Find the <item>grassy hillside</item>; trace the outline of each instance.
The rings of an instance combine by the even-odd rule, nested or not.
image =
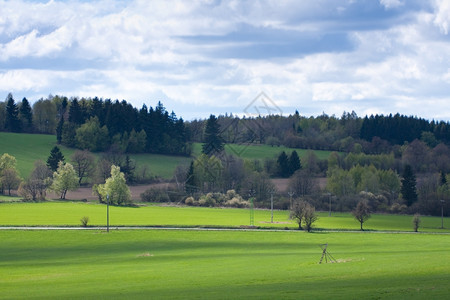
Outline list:
[[[36,160],[41,160],[46,161],[52,148],[56,145],[56,138],[54,135],[22,134],[0,132],[0,154],[7,153],[16,157],[17,161],[17,167],[22,177],[27,178],[33,169],[33,165]],[[136,154],[131,156],[136,162],[138,168],[146,165],[152,174],[168,179],[172,177],[176,166],[181,164],[188,165],[191,159],[189,157],[152,154]],[[257,159],[274,158],[282,151],[289,153],[296,149],[300,157],[304,156],[307,150],[282,147],[273,147],[266,145],[242,145],[231,144],[224,146],[227,153],[238,156],[245,159]],[[59,146],[67,161],[76,149]],[[326,159],[329,155],[331,151],[314,151],[319,159]],[[193,156],[196,157],[201,153],[201,144],[196,142],[193,146]]]
[[[229,154],[237,156],[244,159],[258,159],[273,158],[277,156],[280,152],[285,151],[289,155],[293,150],[297,151],[300,158],[304,156],[308,150],[304,149],[300,149],[290,148],[282,146],[277,147],[277,146],[264,145],[254,144],[256,145],[233,144],[226,144],[225,147],[225,151]],[[313,150],[319,159],[327,159],[332,151]],[[193,152],[194,156],[198,156],[201,152],[202,143],[194,143],[193,148]]]
[[[450,268],[448,262],[450,257],[448,236],[425,234],[376,234],[342,233],[309,234],[301,232],[262,232],[166,230],[134,231],[114,230],[107,234],[98,230],[92,231],[0,231],[0,299],[36,298],[41,299],[257,299],[447,299],[450,292]],[[322,253],[319,244],[329,243],[328,250],[339,263],[318,264]]]
[[[40,160],[46,161],[50,154],[50,150],[56,145],[56,137],[52,135],[22,134],[0,132],[0,154],[7,153],[16,157],[18,170],[23,178],[27,178],[31,172],[35,161]],[[147,165],[151,173],[164,178],[171,178],[177,165],[182,164],[188,164],[190,160],[188,157],[183,157],[149,154],[140,154],[136,155],[131,155],[131,158],[136,160],[137,167]],[[67,161],[70,161],[70,157],[76,150],[59,145],[60,148]]]

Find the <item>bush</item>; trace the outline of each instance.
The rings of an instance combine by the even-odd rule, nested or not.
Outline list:
[[[185,204],[191,206],[195,205],[195,201],[196,202],[194,198],[191,196],[189,197],[187,197],[184,201]]]
[[[81,221],[81,225],[84,227],[87,227],[88,226],[89,218],[88,216],[84,216],[79,220]]]
[[[147,202],[170,202],[170,198],[169,197],[166,189],[158,188],[150,188],[143,192],[140,196],[142,201]]]
[[[240,208],[244,208],[249,207],[249,202],[244,200],[238,194],[238,196],[231,198],[233,199],[228,200],[225,202],[225,206],[230,207]]]

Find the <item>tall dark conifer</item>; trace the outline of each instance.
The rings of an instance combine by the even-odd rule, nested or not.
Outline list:
[[[6,105],[6,117],[5,128],[7,131],[14,132],[21,132],[21,124],[19,118],[19,111],[11,93],[9,93],[6,100],[7,104]]]
[[[296,151],[294,150],[291,154],[289,158],[289,171],[290,175],[294,174],[297,170],[301,169],[301,164],[300,159]]]
[[[279,171],[279,175],[282,177],[289,177],[290,175],[289,159],[287,155],[283,150],[278,157],[277,162]]]
[[[406,202],[408,206],[410,206],[415,202],[417,201],[418,195],[417,197],[416,184],[416,178],[414,174],[410,165],[406,165],[404,169],[401,182],[402,184],[401,189],[401,193],[403,198]]]
[[[19,108],[19,118],[21,122],[22,126],[22,130],[25,132],[32,132],[32,110],[28,100],[24,97]]]
[[[214,114],[210,116],[206,123],[204,134],[204,143],[202,146],[202,153],[207,155],[211,155],[219,153],[224,150],[224,145],[223,140],[220,135],[220,126],[217,119]]]
[[[63,163],[65,159],[59,148],[59,147],[56,146],[51,150],[50,155],[47,160],[47,165],[53,172],[57,170],[59,161],[63,161]]]

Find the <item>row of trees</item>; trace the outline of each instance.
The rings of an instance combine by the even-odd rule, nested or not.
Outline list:
[[[31,107],[29,101],[25,98],[17,105],[11,93],[4,102],[0,102],[0,131],[56,134],[58,142],[67,146],[94,151],[105,151],[113,147],[119,149],[123,152],[132,153],[146,152],[157,153],[189,155],[190,151],[186,133],[185,124],[182,118],[178,118],[174,112],[169,113],[160,101],[155,108],[149,108],[145,105],[139,110],[124,100],[120,102],[95,98],[76,98],[68,99],[67,97],[51,96],[47,99],[40,99]]]
[[[295,114],[287,116],[271,115],[263,117],[247,118],[241,118],[227,114],[216,117],[221,140],[227,143],[251,143],[266,144],[274,146],[282,145],[290,147],[320,150],[331,150],[349,152],[361,152],[375,154],[388,153],[395,149],[394,145],[401,146],[416,139],[424,141],[428,146],[433,148],[440,143],[450,145],[450,122],[429,121],[415,117],[399,115],[400,114],[385,116],[379,115],[361,118],[354,112],[344,112],[340,118],[323,114],[316,117],[302,117],[296,110]],[[208,120],[194,120],[186,124],[191,142],[207,142],[204,129]]]

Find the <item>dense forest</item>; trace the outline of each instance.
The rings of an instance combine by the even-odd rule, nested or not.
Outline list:
[[[17,104],[10,93],[4,102],[0,103],[0,131],[55,134],[58,142],[66,146],[89,150],[94,152],[105,151],[113,147],[125,153],[159,153],[183,155],[189,155],[190,151],[186,134],[185,124],[182,118],[178,118],[174,112],[169,113],[160,101],[155,108],[144,106],[139,110],[125,101],[114,101],[95,98],[76,98],[68,99],[67,97],[51,96],[47,99],[39,99],[31,108],[29,101],[25,98]]]
[[[333,202],[333,209],[347,211],[354,207],[359,199],[367,199],[373,211],[411,213],[438,214],[443,209],[441,200],[450,201],[450,123],[397,114],[385,116],[381,115],[360,117],[354,112],[345,112],[339,117],[323,114],[316,117],[301,116],[298,111],[288,116],[272,115],[241,118],[228,114],[198,120],[185,121],[173,112],[169,113],[160,101],[155,108],[144,106],[139,110],[126,101],[92,98],[69,98],[61,96],[52,96],[37,101],[31,106],[26,97],[18,103],[10,93],[4,102],[0,102],[0,131],[54,134],[57,142],[64,145],[94,152],[126,153],[158,153],[190,156],[192,142],[203,143],[202,155],[193,159],[190,166],[179,166],[174,175],[178,190],[169,192],[153,191],[143,195],[143,200],[154,201],[158,198],[180,202],[189,197],[189,203],[211,205],[227,200],[238,205],[243,205],[243,198],[255,197],[257,206],[266,207],[276,189],[271,178],[289,178],[289,194],[279,194],[275,206],[279,208],[288,208],[293,197],[306,199],[318,209],[328,209],[329,201]],[[279,146],[310,150],[300,158],[296,151],[287,153],[282,151],[276,157],[259,160],[242,159],[238,154],[225,153],[223,145],[228,143]],[[332,152],[327,159],[319,159],[312,150],[328,150]],[[132,164],[126,155],[126,163],[118,164],[109,158],[112,164],[127,166]],[[136,178],[128,171],[126,176],[130,182]],[[446,205],[445,210],[447,215],[450,206]],[[326,177],[325,185],[319,180]]]

